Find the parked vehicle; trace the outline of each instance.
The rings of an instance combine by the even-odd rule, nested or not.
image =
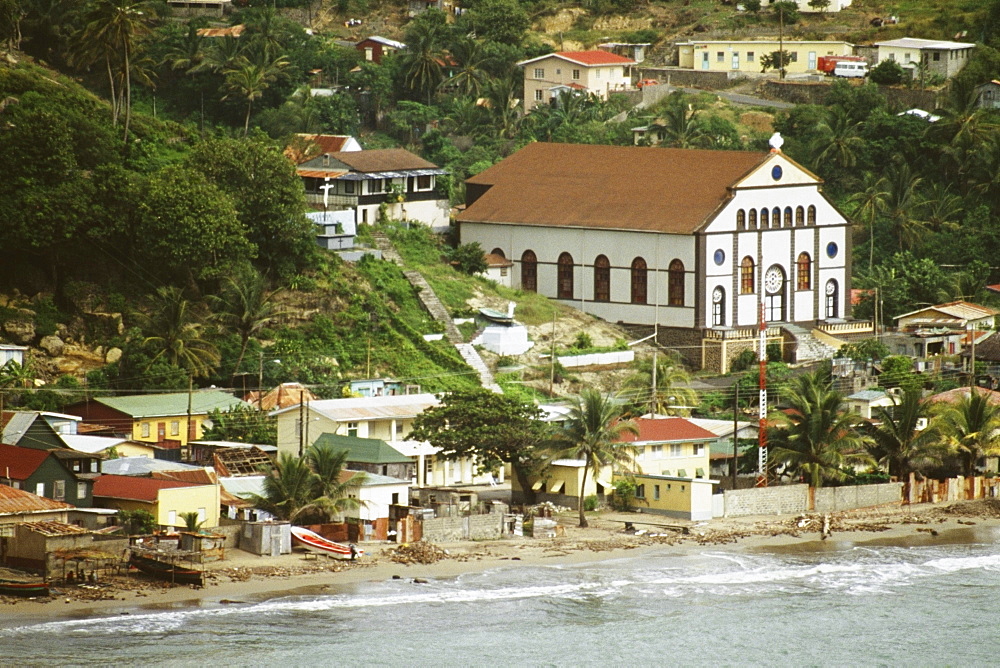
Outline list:
[[[817,63],[817,69],[827,75],[833,75],[837,64],[841,62],[848,62],[865,63],[866,61],[862,56],[819,56]]]
[[[659,84],[658,80],[652,79],[644,79],[637,82],[636,86],[639,90],[647,86],[657,85]]]
[[[868,72],[868,66],[866,62],[842,62],[837,64],[833,72],[834,76],[848,78],[863,78],[867,76]]]

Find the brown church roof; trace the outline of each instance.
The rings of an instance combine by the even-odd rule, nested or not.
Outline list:
[[[544,143],[533,143],[466,182],[481,189],[492,185],[457,217],[460,222],[478,222],[636,230],[688,234],[708,221],[729,196],[728,188],[766,160],[767,153]]]

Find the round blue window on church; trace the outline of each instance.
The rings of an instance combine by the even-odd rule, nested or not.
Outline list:
[[[780,165],[774,165],[771,171],[771,175],[774,180],[777,181],[781,179],[783,173],[782,169]]]
[[[826,248],[827,255],[831,258],[835,258],[838,252],[838,245],[834,242],[829,242]]]
[[[725,261],[725,252],[721,249],[717,249],[714,253],[714,260],[715,264],[721,266]]]

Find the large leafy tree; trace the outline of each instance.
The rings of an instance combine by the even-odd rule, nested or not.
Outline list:
[[[940,431],[932,424],[925,428],[920,428],[930,417],[930,406],[922,397],[920,388],[912,387],[904,391],[900,401],[890,408],[877,407],[874,417],[879,425],[867,428],[871,439],[868,446],[869,452],[878,463],[886,468],[890,476],[903,480],[912,472],[919,471],[939,463],[948,450],[942,442]]]
[[[442,396],[440,404],[426,410],[415,418],[410,440],[429,441],[434,446],[441,449],[437,456],[452,460],[467,458],[475,459],[479,472],[497,472],[504,463],[509,462],[521,488],[528,497],[532,495],[529,476],[539,470],[543,462],[544,448],[549,430],[548,425],[541,421],[542,413],[537,407],[511,397],[480,389],[453,392]]]
[[[1000,405],[991,402],[989,394],[976,388],[954,406],[944,411],[941,417],[943,431],[949,442],[961,457],[964,475],[969,476],[975,475],[977,465],[982,456],[1000,454]]]
[[[627,386],[636,390],[637,403],[644,403],[647,396],[651,399],[649,403],[655,413],[671,415],[682,413],[687,414],[691,408],[698,405],[698,396],[690,387],[682,387],[691,381],[678,356],[667,354],[662,354],[655,357],[655,374],[654,370],[654,358],[640,360],[637,365],[637,372],[626,381]]]
[[[281,290],[268,290],[265,277],[255,272],[248,272],[238,278],[227,277],[224,289],[220,295],[210,298],[215,308],[214,319],[226,329],[238,335],[240,339],[240,350],[233,368],[233,373],[239,372],[251,339],[257,336],[283,313],[275,300]]]
[[[201,173],[215,186],[230,196],[247,238],[258,249],[257,262],[262,272],[286,277],[309,265],[316,252],[313,226],[304,215],[305,201],[303,187],[292,163],[263,135],[255,134],[246,140],[212,139],[199,143],[188,155],[186,164]]]
[[[207,440],[220,440],[254,444],[277,445],[277,428],[276,419],[270,416],[266,412],[250,406],[235,406],[224,412],[216,409],[209,414],[212,424],[210,428],[205,429],[203,438]]]
[[[638,428],[632,420],[624,419],[625,406],[619,397],[606,395],[593,388],[587,388],[577,398],[569,413],[563,430],[555,435],[556,448],[560,442],[564,446],[556,451],[554,458],[564,458],[584,460],[584,467],[581,482],[581,495],[578,501],[580,527],[588,527],[584,509],[583,491],[591,471],[595,475],[606,466],[634,466],[637,449],[631,444],[620,442],[620,437],[627,433],[638,436]]]
[[[846,412],[842,396],[831,389],[829,373],[822,371],[797,377],[785,396],[790,409],[773,414],[778,427],[771,431],[772,455],[774,463],[783,462],[792,468],[808,475],[812,487],[821,487],[826,480],[841,480],[845,475],[841,468],[846,464],[867,464],[872,460],[864,449],[868,439],[857,432],[861,416]]]

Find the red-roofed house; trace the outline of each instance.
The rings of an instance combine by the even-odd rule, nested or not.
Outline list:
[[[683,418],[675,417],[665,418],[638,418],[634,419],[639,431],[639,436],[626,433],[619,440],[633,444],[641,450],[636,458],[639,472],[674,475],[683,478],[691,477],[708,478],[710,455],[710,444],[718,438],[715,434]]]
[[[601,50],[594,51],[558,52],[522,61],[517,65],[524,68],[524,109],[526,113],[540,104],[548,104],[565,91],[567,87],[595,94],[604,100],[614,91],[623,91],[631,87],[630,67],[636,64],[634,60]]]
[[[183,528],[185,523],[181,514],[196,511],[204,529],[219,526],[220,504],[220,488],[218,484],[197,484],[175,480],[165,480],[134,476],[102,475],[95,481],[94,496],[102,506],[126,510],[145,510],[151,513],[159,526],[167,528]]]
[[[29,521],[51,521],[66,522],[68,512],[74,507],[69,504],[38,496],[29,492],[6,485],[0,484],[0,524],[8,524]]]
[[[48,450],[0,444],[0,481],[15,488],[27,490],[39,496],[69,503],[77,507],[88,508],[93,506],[91,488],[99,470],[99,460],[88,455],[65,449]]]

